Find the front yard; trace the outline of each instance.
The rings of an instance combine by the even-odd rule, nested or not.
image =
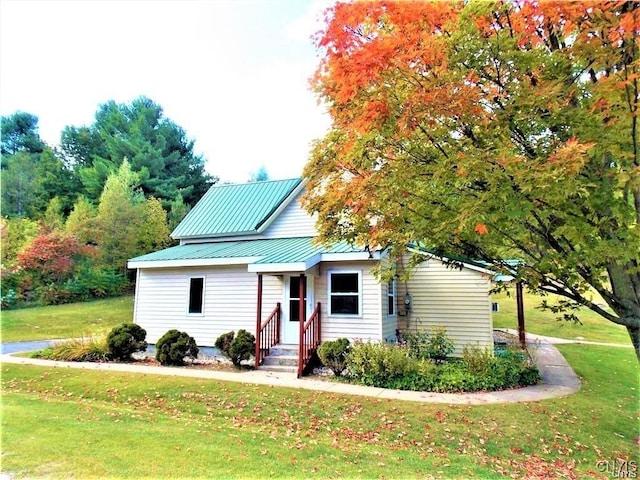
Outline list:
[[[583,381],[582,391],[570,397],[535,403],[482,406],[442,406],[192,379],[8,365],[2,366],[2,418],[3,472],[19,477],[86,478],[106,477],[157,478],[263,478],[268,476],[284,478],[397,478],[522,477],[611,478],[603,469],[604,462],[638,462],[637,425],[638,365],[632,350],[594,346],[564,345],[559,347]]]
[[[608,478],[625,467],[631,473],[638,461],[638,378],[640,371],[633,349],[580,345],[559,345],[559,349],[582,379],[582,390],[566,398],[520,404],[477,406],[451,406],[415,403],[204,380],[121,373],[2,364],[2,471],[15,477],[88,478],[263,478],[268,476],[284,478],[473,478],[509,476],[520,478]],[[68,337],[100,333],[131,318],[131,296],[106,302],[2,312],[2,341]],[[565,326],[550,319],[537,320],[538,310],[528,312],[529,332],[582,337],[589,340],[629,342],[616,326],[597,318],[584,326]],[[511,299],[502,302],[496,325],[515,328],[506,308]],[[525,302],[530,310],[534,300],[527,297]]]

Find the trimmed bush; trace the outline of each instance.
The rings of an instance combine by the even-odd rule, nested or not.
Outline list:
[[[156,345],[156,360],[163,365],[167,365],[180,366],[184,365],[184,359],[187,357],[194,359],[197,357],[199,350],[194,339],[185,332],[181,332],[175,329],[172,329],[165,333],[158,341]]]
[[[255,351],[255,338],[253,334],[241,328],[235,336],[235,331],[227,332],[216,339],[215,345],[225,357],[229,359],[235,367],[239,368],[242,361],[250,359]]]
[[[230,358],[230,347],[233,340],[235,336],[235,331],[231,331],[222,334],[215,341],[214,345],[226,358]]]
[[[234,365],[239,367],[241,361],[250,359],[255,352],[255,336],[247,331],[242,329],[241,329],[231,343],[229,351]]]
[[[336,340],[323,342],[318,348],[317,353],[323,365],[331,369],[335,376],[340,376],[346,367],[346,358],[350,350],[350,343],[348,339],[344,338],[340,338]]]
[[[147,346],[146,337],[146,330],[136,324],[124,323],[111,330],[107,337],[107,343],[109,354],[113,359],[121,361],[130,361],[133,353],[146,350]]]

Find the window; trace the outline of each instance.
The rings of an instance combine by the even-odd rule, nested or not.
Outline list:
[[[289,321],[294,322],[298,322],[300,319],[300,298],[299,300],[300,292],[300,277],[292,276],[290,279],[289,302]],[[304,277],[303,280],[304,297],[305,307],[306,307],[307,292],[306,277]]]
[[[194,277],[190,278],[189,297],[188,314],[203,314],[204,290],[204,277]]]
[[[388,312],[388,316],[396,316],[396,280],[394,279],[388,283],[387,288]]]
[[[360,316],[360,287],[361,281],[359,272],[329,272],[329,279],[330,315],[343,315]]]

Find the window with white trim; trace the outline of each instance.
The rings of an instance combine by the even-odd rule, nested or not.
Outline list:
[[[387,285],[387,299],[388,309],[387,316],[396,316],[396,280],[394,277]]]
[[[202,315],[204,308],[204,277],[190,277],[189,282],[188,314],[193,315]]]
[[[333,271],[329,273],[328,283],[329,291],[329,315],[357,316],[361,316],[361,273],[357,271]]]

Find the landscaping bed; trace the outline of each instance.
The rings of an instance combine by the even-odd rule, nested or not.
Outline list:
[[[454,350],[453,342],[449,339],[444,329],[435,329],[430,332],[402,333],[397,344],[358,341],[353,344],[344,339],[323,343],[318,352],[322,363],[332,371],[336,377],[350,383],[393,389],[444,393],[496,391],[534,385],[540,381],[540,374],[535,363],[527,351],[520,348],[517,343],[517,337],[501,332],[495,335],[501,346],[495,353],[489,349],[468,346],[463,349],[461,358],[450,357]]]

